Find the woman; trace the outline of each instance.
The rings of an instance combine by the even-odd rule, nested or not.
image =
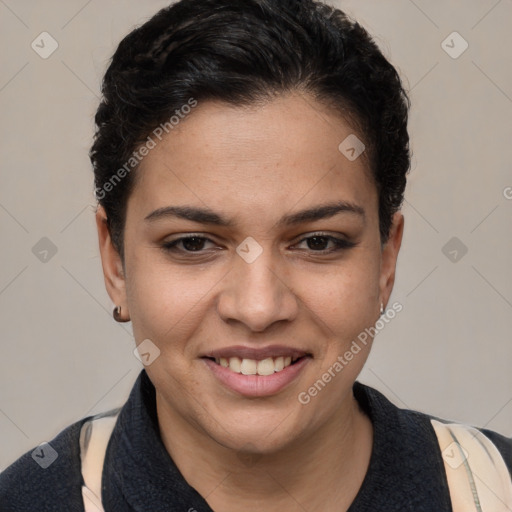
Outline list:
[[[21,457],[0,476],[1,510],[214,511],[392,511],[506,510],[512,506],[512,440],[494,432],[454,425],[418,412],[398,409],[377,391],[356,381],[370,351],[376,323],[401,307],[389,304],[405,220],[400,212],[410,161],[407,127],[408,99],[397,73],[363,29],[339,11],[311,0],[183,0],[160,12],[121,41],[103,81],[103,98],[96,115],[97,133],[91,152],[98,203],[96,218],[106,288],[115,305],[114,319],[131,322],[143,368],[123,408],[74,423],[48,444]],[[59,455],[43,470],[53,451]]]

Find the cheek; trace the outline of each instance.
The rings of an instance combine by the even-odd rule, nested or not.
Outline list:
[[[138,260],[134,258],[131,263],[129,278],[127,282],[127,294],[135,339],[139,341],[146,338],[153,340],[161,350],[173,349],[183,351],[185,347],[183,340],[189,338],[203,315],[208,292],[214,285],[214,280],[208,279],[207,274],[193,275],[191,270],[185,270],[157,261],[161,258]]]
[[[337,340],[344,342],[349,341],[367,327],[375,322],[378,308],[377,304],[379,299],[379,259],[373,256],[359,254],[348,264],[339,266],[323,275],[304,275],[301,287],[304,291],[304,296],[308,306],[323,322],[331,332],[331,336],[335,336]]]

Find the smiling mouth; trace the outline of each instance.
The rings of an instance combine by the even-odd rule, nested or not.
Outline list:
[[[220,357],[221,358],[205,357],[223,367],[228,369],[234,373],[245,375],[251,375],[268,376],[282,371],[286,368],[295,364],[308,356],[306,355],[297,357],[287,356],[270,357],[260,360],[235,357],[226,358]]]

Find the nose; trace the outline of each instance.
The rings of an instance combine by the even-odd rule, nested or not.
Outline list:
[[[273,259],[270,249],[265,249],[254,261],[249,262],[235,254],[233,263],[234,267],[226,276],[223,289],[219,297],[217,304],[218,313],[225,322],[240,322],[253,332],[261,332],[266,330],[273,324],[283,320],[291,321],[296,317],[299,307],[298,300],[293,289],[290,277]]]

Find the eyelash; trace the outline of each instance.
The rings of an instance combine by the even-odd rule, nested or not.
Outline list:
[[[329,235],[321,233],[315,233],[300,240],[298,244],[314,238],[322,238],[334,242],[334,248],[321,250],[308,250],[318,255],[325,255],[344,250],[349,249],[357,245],[356,243]],[[194,251],[188,251],[177,248],[177,245],[181,242],[192,239],[196,239],[208,241],[214,243],[206,237],[200,235],[192,234],[188,236],[179,238],[172,241],[164,243],[161,247],[167,252],[178,252],[190,255],[199,255],[206,252],[202,250]]]

